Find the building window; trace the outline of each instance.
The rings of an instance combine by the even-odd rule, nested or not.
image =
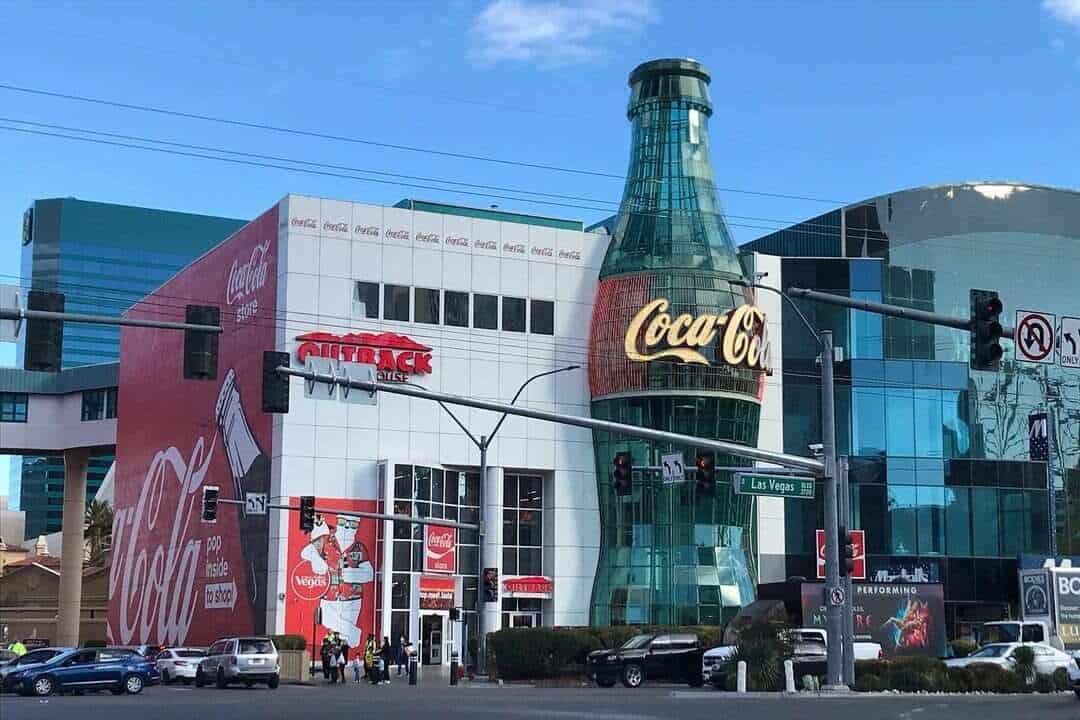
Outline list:
[[[435,289],[415,288],[415,322],[429,324],[440,324],[440,319],[439,313],[440,309],[439,289]]]
[[[379,318],[379,285],[376,283],[357,281],[354,286],[354,314],[362,316],[366,318],[375,319]]]
[[[525,301],[523,298],[503,297],[502,302],[502,330],[516,332],[526,332],[525,307]]]
[[[444,322],[447,326],[462,327],[469,327],[469,294],[464,292],[444,291]]]
[[[409,307],[409,302],[410,288],[406,286],[388,285],[384,285],[384,299],[385,313],[384,318],[387,320],[395,320],[408,322],[410,318]]]
[[[543,575],[542,551],[543,539],[542,514],[542,499],[543,477],[534,475],[508,475],[504,477],[503,548],[503,574],[508,575]]]
[[[112,419],[117,417],[117,389],[113,388],[90,390],[82,392],[82,411],[81,420],[86,421],[94,421],[106,419]]]
[[[534,299],[530,301],[530,332],[534,334],[550,335],[554,335],[554,303],[550,301]]]
[[[473,324],[474,328],[498,330],[498,297],[493,295],[473,294],[473,302],[474,320]]]
[[[24,393],[0,393],[0,422],[14,422],[27,423],[28,395]]]

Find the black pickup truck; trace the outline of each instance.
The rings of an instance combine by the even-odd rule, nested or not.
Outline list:
[[[703,685],[702,664],[703,649],[697,636],[692,634],[635,635],[619,648],[594,651],[587,656],[587,670],[590,676],[601,687],[612,687],[618,679],[627,687],[636,688],[648,679],[684,683],[697,687]]]

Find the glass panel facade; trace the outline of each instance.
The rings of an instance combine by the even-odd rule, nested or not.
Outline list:
[[[354,287],[354,309],[355,314],[359,314],[363,317],[376,319],[380,317],[379,290],[379,283],[357,281]]]
[[[486,329],[497,330],[499,327],[499,321],[498,308],[499,300],[498,296],[479,294],[473,294],[474,327],[481,329]]]
[[[23,423],[27,422],[28,414],[28,395],[24,393],[0,393],[0,422],[16,422]]]

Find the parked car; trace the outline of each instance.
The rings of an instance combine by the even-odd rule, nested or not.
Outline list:
[[[217,640],[207,651],[206,657],[199,661],[194,680],[197,688],[212,682],[219,688],[224,688],[230,683],[241,682],[250,687],[258,682],[265,682],[271,690],[279,686],[279,668],[278,653],[271,639],[266,637],[240,637]]]
[[[7,649],[0,649],[0,668],[11,663],[19,657],[15,652]]]
[[[947,659],[944,664],[949,667],[963,667],[979,663],[995,664],[1011,670],[1014,666],[1016,648],[1029,647],[1034,653],[1035,669],[1038,674],[1052,674],[1057,668],[1064,668],[1068,671],[1076,666],[1076,661],[1069,655],[1048,645],[1035,643],[994,643],[982,647],[967,657]]]
[[[146,685],[157,684],[159,677],[156,668],[142,656],[128,649],[119,648],[72,649],[61,653],[46,662],[12,672],[6,680],[13,688],[24,694],[47,696],[57,692],[76,692],[90,690],[107,689],[116,694],[139,694]]]
[[[827,635],[825,630],[814,628],[801,628],[787,631],[787,637],[792,646],[792,655],[790,659],[794,662],[796,675],[811,674],[818,675],[825,674],[827,662]],[[702,669],[704,680],[720,687],[724,681],[723,665],[734,658],[736,645],[723,645],[708,650],[703,654]],[[854,641],[853,646],[855,660],[881,659],[883,653],[880,643],[866,641]]]
[[[1073,664],[1068,666],[1067,671],[1070,686],[1074,691],[1076,696],[1080,701],[1080,659],[1075,659]]]
[[[167,648],[157,654],[155,664],[161,676],[161,683],[168,684],[178,679],[186,684],[195,678],[197,669],[201,659],[206,657],[207,653],[204,649],[180,647],[182,648]]]
[[[130,650],[137,653],[145,658],[151,663],[155,662],[158,655],[165,647],[158,645],[144,645],[124,646],[114,646],[118,649],[123,649]]]
[[[10,675],[16,671],[23,670],[45,663],[57,656],[72,649],[60,647],[54,648],[50,647],[30,651],[13,661],[0,668],[0,692],[8,692],[13,690],[13,682],[9,682]]]
[[[594,651],[587,658],[588,675],[601,687],[611,687],[620,679],[625,687],[636,688],[648,680],[664,680],[689,684],[699,688],[704,682],[701,674],[703,650],[698,637],[692,634],[635,635],[619,648]]]

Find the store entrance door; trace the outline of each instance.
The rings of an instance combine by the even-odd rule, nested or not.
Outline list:
[[[536,614],[532,613],[513,613],[510,617],[511,622],[510,625],[513,628],[529,628],[536,627],[540,624],[537,621]]]
[[[435,614],[421,615],[421,665],[440,665],[443,661],[443,616]]]

